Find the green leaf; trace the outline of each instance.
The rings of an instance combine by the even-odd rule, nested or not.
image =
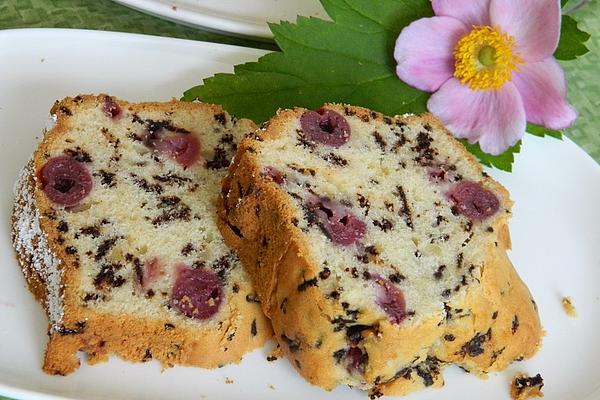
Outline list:
[[[526,131],[531,134],[540,137],[549,136],[559,140],[562,140],[562,136],[563,136],[561,131],[552,130],[539,125],[532,124],[528,123],[527,126]]]
[[[466,148],[470,152],[477,157],[481,164],[490,167],[494,167],[507,172],[512,172],[512,165],[514,161],[514,154],[519,153],[521,148],[521,141],[519,141],[514,145],[498,156],[494,156],[483,152],[477,143],[472,144],[461,138],[460,141]]]
[[[569,0],[561,0],[561,8],[564,8],[566,4],[567,4]]]
[[[296,23],[283,22],[279,24],[270,24],[275,40],[282,51],[268,54],[253,62],[235,66],[233,74],[219,74],[204,80],[203,84],[190,89],[184,93],[184,100],[200,100],[221,104],[232,114],[259,122],[269,119],[278,109],[297,106],[315,108],[327,102],[347,103],[366,107],[389,115],[425,112],[429,94],[410,87],[396,77],[393,55],[393,44],[402,28],[414,20],[433,15],[430,0],[379,0],[375,2],[362,0],[320,0],[333,21],[326,21],[315,18],[298,17]]]
[[[560,41],[554,55],[558,60],[572,60],[589,52],[589,50],[584,43],[590,38],[590,34],[580,29],[579,28],[575,19],[567,15],[563,15],[562,18]]]

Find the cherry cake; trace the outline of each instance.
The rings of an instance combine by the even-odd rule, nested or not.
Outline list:
[[[21,175],[15,189],[16,198],[13,214],[13,243],[30,289],[45,308],[50,321],[43,370],[51,374],[68,374],[80,366],[77,351],[85,352],[89,363],[105,361],[112,353],[126,360],[144,362],[155,358],[165,367],[180,364],[212,368],[239,361],[246,352],[261,346],[272,336],[270,325],[261,310],[249,279],[235,253],[226,246],[216,226],[216,204],[221,182],[240,139],[256,128],[251,121],[233,119],[218,106],[196,103],[128,103],[105,95],[68,98],[56,103],[51,112],[56,118],[56,125],[45,134],[41,143]]]
[[[373,398],[386,394],[399,395],[422,388],[442,386],[441,369],[450,363],[478,376],[503,369],[511,362],[532,356],[540,346],[542,332],[535,302],[505,254],[511,246],[507,226],[512,204],[507,191],[483,171],[475,159],[431,115],[389,117],[358,107],[329,104],[315,111],[300,108],[281,111],[262,128],[242,140],[223,186],[219,209],[221,230],[227,242],[238,251],[241,260],[253,280],[263,310],[271,320],[276,337],[294,368],[308,381],[329,390],[341,384],[368,390]]]

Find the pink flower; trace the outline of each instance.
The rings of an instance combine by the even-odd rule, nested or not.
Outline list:
[[[470,143],[478,142],[483,151],[497,155],[516,143],[524,134],[527,121],[556,130],[567,128],[576,118],[576,111],[566,102],[566,85],[564,73],[553,56],[560,36],[560,0],[431,0],[435,16],[418,20],[404,28],[397,40],[394,55],[397,62],[397,75],[405,82],[421,90],[434,92],[428,102],[428,110],[442,121],[456,137],[467,139]]]

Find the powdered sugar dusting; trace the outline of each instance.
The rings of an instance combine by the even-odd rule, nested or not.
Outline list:
[[[54,253],[49,249],[47,237],[40,227],[40,214],[35,206],[34,197],[34,188],[31,183],[33,179],[33,164],[31,160],[21,172],[17,181],[14,186],[15,202],[14,214],[13,243],[16,250],[21,256],[21,262],[27,262],[43,281],[46,288],[46,296],[45,301],[52,330],[57,330],[62,322],[63,314],[63,303],[60,291],[61,281],[60,261]],[[24,265],[23,271],[27,275],[27,270]]]

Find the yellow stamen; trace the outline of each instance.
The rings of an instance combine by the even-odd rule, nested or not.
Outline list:
[[[514,51],[515,41],[513,37],[495,27],[487,26],[474,26],[471,32],[459,40],[454,50],[455,66],[454,76],[464,84],[468,84],[472,90],[498,90],[508,81],[512,80],[512,71],[516,70],[518,66],[523,64],[523,59]]]

